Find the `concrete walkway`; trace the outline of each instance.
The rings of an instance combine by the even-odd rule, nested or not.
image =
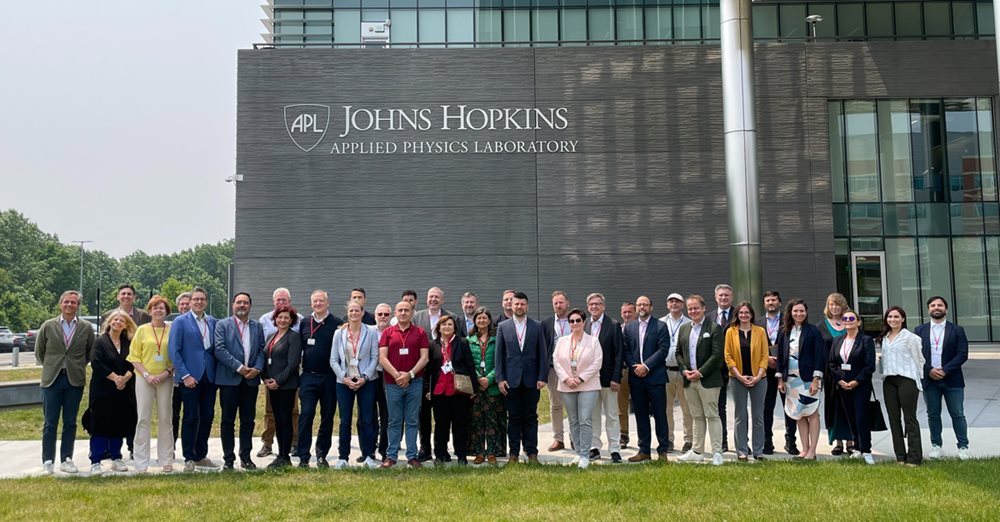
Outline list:
[[[969,427],[970,453],[974,458],[1000,456],[1000,378],[1000,351],[975,349],[964,367],[966,379],[965,413]],[[0,441],[0,478],[31,476],[41,474],[41,442],[36,441]],[[539,427],[540,461],[551,464],[567,464],[572,460],[573,454],[568,449],[549,453],[547,449],[552,440],[551,423]],[[894,461],[890,431],[873,433],[873,452],[878,462],[890,462]],[[949,416],[945,407],[942,418],[945,429],[943,433],[945,457],[956,457],[957,448]],[[74,462],[80,469],[80,477],[89,475],[88,441],[76,441]],[[774,460],[785,460],[791,458],[782,451],[784,423],[777,408],[774,426],[774,441],[778,451],[770,458]],[[930,437],[926,421],[926,412],[922,400],[918,412],[922,428],[924,456],[930,449]],[[220,440],[216,438],[209,442],[209,457],[221,465],[222,453]],[[830,454],[831,446],[826,443],[826,430],[821,433],[818,453],[821,459],[835,459]],[[635,443],[636,438],[634,418],[630,418],[632,443],[622,451],[622,457],[626,459],[636,453]],[[351,454],[351,466],[360,466],[352,460],[361,453],[354,437]],[[606,445],[601,458],[595,465],[611,465]],[[266,466],[274,457],[253,458],[258,467]],[[727,462],[736,465],[736,455],[732,452],[724,454]],[[731,449],[734,430],[730,411],[729,433]],[[160,467],[155,461],[151,463],[150,472],[159,472]],[[881,401],[881,379],[876,379],[877,393]],[[675,433],[676,441],[682,441],[682,430],[678,428]],[[184,463],[178,459],[174,464],[175,470],[180,470]],[[109,475],[110,462],[104,461],[105,475]],[[254,454],[259,447],[259,439],[254,439]],[[152,456],[156,454],[155,439],[152,444]],[[671,453],[671,460],[679,456],[679,452]],[[66,476],[59,472],[57,463],[56,476]],[[337,443],[334,435],[334,449]],[[405,461],[402,451],[400,458]]]

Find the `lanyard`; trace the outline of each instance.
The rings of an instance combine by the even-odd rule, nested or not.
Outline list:
[[[935,337],[932,333],[932,346],[934,350],[939,352],[942,351],[942,340],[944,333],[944,328],[941,329],[941,334]],[[933,327],[932,330],[933,333]]]
[[[240,319],[233,317],[239,334],[239,341],[241,345],[244,345],[244,350],[246,347],[243,342],[245,329],[241,324]]]
[[[485,362],[488,343],[489,337],[480,337],[479,340],[480,344],[481,358],[481,364]]]
[[[166,326],[163,327],[159,336],[157,336],[155,328],[156,327],[150,326],[154,336],[154,341],[156,345],[157,349],[157,356],[161,355],[161,348],[163,339],[165,335]]]
[[[843,362],[846,363],[852,350],[855,339],[848,338],[845,339],[843,345],[841,355]]]
[[[67,337],[64,330],[63,336],[64,338],[64,343],[67,348],[69,348],[70,343],[75,333],[76,328],[78,324],[73,324],[73,325]]]
[[[570,340],[571,356],[571,361],[578,362],[579,358],[578,350],[580,342],[575,340],[571,336]],[[575,372],[575,365],[574,370]]]
[[[209,329],[207,324],[207,320],[203,318],[200,322],[196,317],[196,323],[198,323],[199,332],[202,334],[203,343],[208,340]],[[203,332],[202,330],[201,323],[203,322],[205,325]]]
[[[314,326],[315,322],[313,317],[310,317],[310,338],[314,337],[315,332],[320,328],[322,328],[323,324],[324,324],[325,320],[318,323],[318,325]]]
[[[555,320],[556,322],[559,326],[559,337],[563,337],[565,334],[565,326],[561,319],[556,318]]]
[[[284,334],[280,334],[280,335],[276,333],[275,335],[268,344],[268,354],[269,358],[270,358],[276,343],[284,337]]]
[[[776,340],[776,336],[778,328],[780,321],[780,314],[778,317],[774,318],[772,327],[772,319],[769,317],[766,318],[766,324],[768,337],[770,342],[772,343]]]
[[[442,344],[442,352],[443,364],[447,364],[451,362],[451,349],[450,345],[454,337],[446,343]]]
[[[514,322],[515,329],[518,342],[519,346],[523,348],[527,325],[527,321],[525,319],[523,328],[518,329],[517,325],[517,321]]]
[[[351,334],[350,326],[348,326],[347,331],[347,335],[348,341],[351,346],[353,354],[353,358],[357,360],[358,356],[359,346],[367,333],[363,329],[359,330],[357,338],[353,338]]]

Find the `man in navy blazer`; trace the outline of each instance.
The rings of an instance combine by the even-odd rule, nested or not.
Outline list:
[[[943,456],[942,441],[941,403],[943,397],[950,414],[957,441],[958,455],[963,460],[968,459],[968,432],[967,423],[964,413],[964,391],[965,385],[962,366],[968,359],[968,341],[963,328],[946,320],[948,304],[944,297],[934,296],[927,301],[928,311],[932,320],[915,328],[913,332],[922,339],[922,349],[925,362],[923,370],[923,390],[927,411],[932,447],[927,457],[934,459]]]
[[[242,292],[235,295],[232,305],[233,315],[217,322],[214,334],[214,355],[217,361],[216,383],[219,388],[221,415],[220,433],[224,455],[224,469],[233,469],[235,460],[234,449],[234,430],[237,413],[240,421],[239,437],[241,467],[250,470],[257,468],[250,458],[258,392],[261,380],[259,376],[264,366],[264,337],[262,325],[249,317],[252,301],[248,293]]]
[[[171,360],[175,368],[175,381],[182,386],[178,388],[182,396],[183,408],[182,451],[185,461],[184,472],[193,472],[196,467],[211,468],[218,467],[207,457],[208,441],[214,416],[216,397],[215,375],[216,363],[212,352],[216,319],[204,312],[208,302],[208,294],[203,288],[197,287],[191,291],[191,310],[173,321],[169,335],[168,348]]]
[[[546,385],[549,367],[547,350],[540,323],[528,317],[528,296],[522,292],[516,292],[513,296],[512,306],[513,314],[510,320],[503,321],[497,326],[495,357],[495,377],[501,393],[505,396],[508,415],[508,434],[510,451],[508,463],[517,463],[522,442],[529,461],[537,462],[537,448],[538,428],[537,407],[540,391]]]
[[[636,301],[638,318],[624,326],[624,362],[629,371],[628,377],[632,404],[635,415],[638,438],[638,454],[629,458],[629,462],[639,462],[651,460],[651,427],[649,418],[652,413],[654,419],[658,445],[657,452],[660,459],[666,461],[669,446],[668,423],[666,415],[666,390],[665,386],[668,381],[665,360],[670,344],[670,334],[666,324],[652,317],[652,301],[646,296],[640,296]]]

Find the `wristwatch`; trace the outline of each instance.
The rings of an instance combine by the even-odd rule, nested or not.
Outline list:
[[[412,370],[408,372],[410,379],[415,379],[415,375],[413,371]]]
[[[150,374],[149,373],[144,371],[143,373],[143,377],[145,378],[149,378]]]

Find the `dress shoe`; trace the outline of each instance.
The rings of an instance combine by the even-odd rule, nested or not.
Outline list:
[[[307,459],[300,459],[299,464],[298,462],[298,467],[303,469],[307,469],[310,467],[309,464],[309,460]]]
[[[207,457],[195,462],[195,466],[199,468],[218,468],[219,466]]]
[[[325,457],[319,457],[317,460],[317,468],[322,469],[327,469],[331,466],[330,465],[328,461]]]
[[[355,459],[355,462],[358,463],[364,463],[367,458],[367,456],[363,455],[361,455]]]
[[[647,453],[637,453],[637,454],[627,459],[629,463],[637,463],[651,460],[651,455]]]
[[[248,471],[256,470],[257,468],[256,464],[250,460],[243,460],[245,461],[241,461],[241,468]]]
[[[419,459],[410,459],[407,463],[409,467],[414,469],[418,469],[422,467],[422,465]]]
[[[457,460],[457,464],[460,466],[466,466],[468,465],[468,461],[466,457],[459,457]]]
[[[234,470],[234,462],[230,461],[225,461],[223,464],[222,470],[225,471],[230,471]]]
[[[563,442],[555,439],[548,449],[548,451],[552,452],[561,450],[565,448],[565,446]]]
[[[534,454],[528,456],[528,463],[531,464],[538,464],[540,463],[536,454]]]
[[[768,447],[766,446],[763,450],[763,454],[766,455],[773,455],[775,450],[774,446],[770,446]]]
[[[675,450],[674,445],[672,442],[668,442],[667,447],[667,453],[671,453]]]
[[[611,462],[615,464],[620,463],[622,463],[622,459],[620,454],[617,452],[612,452],[611,455]]]
[[[266,467],[269,469],[278,469],[286,467],[291,465],[291,461],[283,457],[279,456]]]
[[[520,462],[518,456],[515,455],[508,458],[507,463],[508,465],[513,464],[517,464]]]
[[[669,456],[668,452],[658,452],[658,459],[659,461],[668,462],[669,460]]]
[[[270,445],[264,445],[259,451],[256,455],[258,458],[262,458],[273,455],[272,450],[272,449]]]
[[[601,454],[599,449],[593,448],[590,451],[589,455],[589,459],[592,460],[598,460],[601,458]]]
[[[392,467],[396,465],[396,460],[387,458],[385,459],[384,459],[380,467],[384,469],[392,468]]]
[[[681,451],[683,452],[681,453],[686,453],[692,449],[692,443],[690,442],[686,442],[683,446]]]
[[[620,439],[620,447],[624,449],[625,448],[627,448],[629,441],[629,436],[627,435],[622,435]]]
[[[801,453],[800,452],[796,445],[794,443],[792,444],[786,444],[784,448],[787,454],[793,456],[797,456]]]
[[[757,455],[759,456],[754,456],[754,460],[757,461],[765,461],[768,459],[762,455]]]
[[[421,462],[426,462],[432,460],[432,456],[428,450],[424,449],[425,450],[420,450],[418,453],[417,460]]]
[[[485,463],[485,457],[482,455],[477,455],[473,461],[474,466],[475,465],[479,465],[483,464],[484,461]]]
[[[497,464],[497,460],[496,456],[490,455],[488,456],[487,457],[487,463],[491,465],[495,465]]]

